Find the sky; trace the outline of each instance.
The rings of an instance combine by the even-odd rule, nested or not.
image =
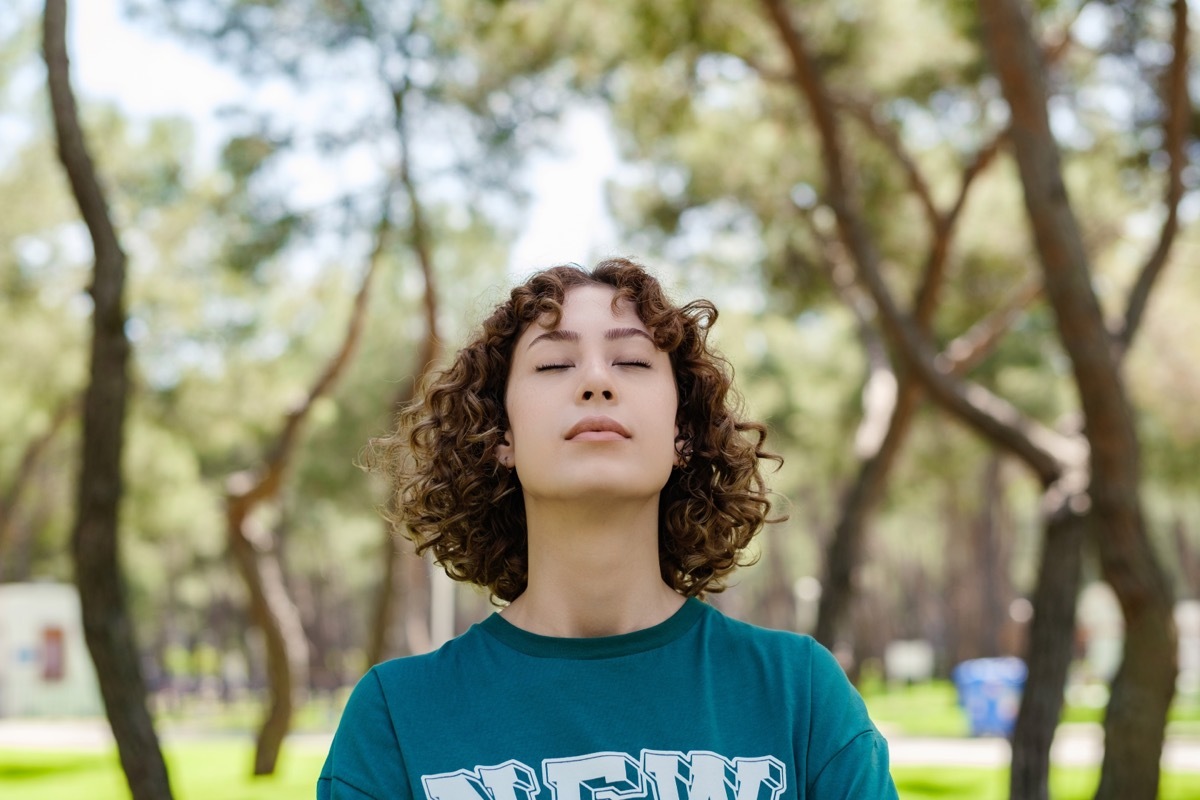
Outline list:
[[[70,4],[68,41],[76,90],[84,100],[115,102],[130,118],[182,115],[194,123],[202,156],[213,157],[222,136],[215,110],[250,97],[250,91],[234,72],[212,62],[204,54],[164,35],[122,18],[120,0],[84,0]],[[604,183],[618,165],[612,134],[600,112],[581,107],[563,118],[559,153],[534,156],[524,176],[533,198],[510,256],[509,272],[520,275],[542,266],[571,261],[590,262],[600,256],[621,251],[604,198]],[[302,191],[317,197],[336,181],[353,180],[355,170],[369,171],[369,164],[338,165],[341,171],[333,175],[329,164],[308,163],[293,177]],[[258,92],[255,100],[282,107],[304,108],[286,86],[277,85]]]

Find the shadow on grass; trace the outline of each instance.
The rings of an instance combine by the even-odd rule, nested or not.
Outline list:
[[[950,797],[961,797],[964,789],[960,786],[935,782],[915,781],[907,781],[897,788],[907,797],[917,794],[925,798]]]
[[[107,759],[100,756],[67,754],[40,754],[32,755],[28,753],[15,754],[0,752],[0,782],[7,784],[21,782],[38,781],[50,776],[64,776],[70,773],[92,771],[103,765]]]

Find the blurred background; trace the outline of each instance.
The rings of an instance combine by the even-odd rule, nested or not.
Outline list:
[[[348,688],[378,660],[431,649],[492,611],[487,597],[410,554],[380,518],[387,487],[356,465],[428,368],[441,365],[513,283],[536,268],[624,254],[649,265],[679,302],[706,296],[722,311],[712,337],[734,366],[749,416],[765,421],[785,465],[769,479],[783,522],[767,526],[753,548],[760,559],[710,602],[745,621],[813,634],[836,654],[888,732],[917,737],[1012,736],[1025,673],[1049,698],[1042,718],[1084,725],[1095,741],[1126,649],[1126,626],[1159,608],[1155,658],[1179,668],[1140,679],[1166,699],[1138,725],[1200,743],[1200,312],[1196,86],[1186,2],[1035,2],[1031,48],[1073,218],[1051,222],[1078,244],[1083,279],[1057,294],[1046,290],[1053,250],[1031,233],[1010,102],[995,65],[1020,64],[1021,47],[990,49],[981,10],[958,0],[859,2],[361,0],[90,0],[72,3],[65,36],[79,118],[125,263],[123,332],[131,345],[116,545],[123,593],[147,707],[160,728],[177,732],[250,731],[236,773],[274,773],[282,739],[315,736],[294,780],[309,787]],[[42,50],[43,5],[12,0],[0,21],[0,721],[101,716],[107,711],[85,643],[79,608],[112,600],[76,569],[85,389],[106,377],[90,371],[96,250],[59,157]],[[1019,658],[981,723],[963,704],[964,663]],[[63,754],[11,754],[0,737],[0,780],[37,797],[34,777],[60,772]],[[1111,352],[1121,380],[1097,384],[1079,364],[1082,352]],[[1059,324],[1071,297],[1093,306],[1106,331]],[[100,796],[129,796],[109,757]],[[1061,796],[1091,796],[1099,778],[1087,770]],[[1130,434],[1094,401],[1100,392],[1126,413]],[[1134,504],[1137,525],[1122,527],[1106,509]],[[1110,463],[1128,464],[1135,482],[1111,481]],[[956,796],[989,796],[961,782]]]

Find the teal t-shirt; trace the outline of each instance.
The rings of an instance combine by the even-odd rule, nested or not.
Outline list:
[[[808,636],[759,628],[729,618],[699,600],[689,599],[672,617],[649,629],[611,637],[568,639],[541,636],[516,628],[496,613],[431,654],[393,660],[373,668],[358,684],[348,702],[316,788],[318,800],[805,800],[895,800],[885,740],[871,722],[862,701],[830,653]]]

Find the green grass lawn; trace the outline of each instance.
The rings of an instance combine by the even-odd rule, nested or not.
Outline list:
[[[895,730],[911,736],[964,737],[968,735],[968,722],[965,714],[957,702],[957,696],[953,685],[947,682],[935,682],[919,685],[899,687],[887,690],[880,686],[864,689],[864,697],[872,719],[884,730]]]
[[[255,779],[249,776],[252,748],[248,743],[226,741],[182,743],[167,747],[167,757],[176,800],[278,800],[314,797],[316,780],[324,755],[301,747],[285,749],[277,776]],[[27,800],[128,800],[129,795],[115,755],[72,751],[34,751],[0,750],[0,797]],[[1007,770],[908,766],[893,769],[901,800],[1004,800],[1007,796]],[[1084,800],[1092,797],[1098,778],[1097,769],[1054,769],[1050,791],[1054,800]],[[1159,800],[1192,800],[1200,796],[1200,773],[1164,775]]]
[[[887,688],[879,681],[864,687],[862,692],[872,718],[882,728],[916,736],[963,737],[968,735],[968,723],[964,712],[957,702],[957,695],[953,684],[947,681],[935,681],[924,684]],[[1200,735],[1200,699],[1177,697],[1169,713],[1170,732],[1174,735]],[[1069,705],[1063,709],[1062,722],[1067,723],[1090,722],[1099,724],[1103,721],[1104,708]]]
[[[325,754],[301,748],[285,748],[276,775],[257,779],[250,776],[253,753],[252,744],[234,741],[174,744],[165,748],[175,800],[290,800],[315,797],[315,782]],[[130,796],[115,754],[74,751],[34,751],[0,750],[0,797],[24,800],[127,800]]]
[[[249,776],[253,749],[248,737],[176,742],[165,747],[176,800],[277,800],[312,797],[324,754],[305,744],[285,744],[278,775],[256,779]],[[27,800],[128,800],[129,794],[115,754],[72,750],[48,751],[0,750],[0,797]],[[967,735],[967,724],[951,683],[936,683],[887,689],[879,683],[863,692],[873,717],[884,729],[917,736],[961,737]],[[902,800],[1004,800],[1007,796],[1007,769],[897,766],[892,770]],[[185,707],[160,715],[160,724],[181,733],[227,733],[252,729],[257,707],[249,704],[213,709]],[[1054,800],[1082,800],[1093,797],[1099,770],[1062,768],[1052,772],[1051,792]],[[328,730],[336,723],[342,698],[329,698],[323,702],[310,704],[296,717],[298,730]],[[1159,800],[1193,800],[1200,797],[1200,773],[1173,774],[1164,774]],[[1200,710],[1194,700],[1172,708],[1171,726],[1176,736],[1200,734]],[[1066,722],[1100,721],[1100,710],[1068,707],[1063,715]]]

